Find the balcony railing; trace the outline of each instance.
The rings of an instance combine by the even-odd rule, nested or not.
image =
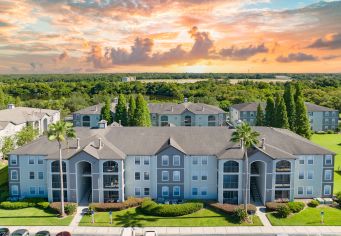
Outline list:
[[[117,182],[105,182],[104,184],[104,188],[119,188],[119,183]]]

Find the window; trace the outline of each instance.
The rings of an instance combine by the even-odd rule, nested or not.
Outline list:
[[[119,172],[118,163],[114,161],[107,161],[103,163],[103,172],[110,173],[117,173]]]
[[[163,155],[162,158],[162,166],[168,166],[169,164],[169,157],[167,155]]]
[[[105,203],[110,202],[117,202],[119,198],[119,192],[117,191],[104,191],[104,201]]]
[[[167,171],[162,171],[162,181],[168,181],[169,179],[169,172]]]
[[[332,165],[332,155],[326,155],[325,158],[325,165]]]
[[[44,162],[44,161],[43,157],[38,157],[38,164],[43,164]]]
[[[211,115],[209,116],[208,117],[208,126],[215,126],[216,124],[216,120],[215,116]]]
[[[140,157],[135,157],[135,165],[140,165],[141,163]]]
[[[44,180],[44,172],[38,172],[38,179],[42,180],[43,178]]]
[[[160,120],[161,118],[161,126],[168,126],[168,116],[162,115],[164,116],[161,116]]]
[[[35,164],[35,160],[34,162],[35,158],[31,156],[29,158],[29,164]]]
[[[82,125],[86,127],[90,127],[90,116],[86,115],[82,117]]]
[[[187,126],[191,126],[192,124],[192,117],[187,115],[186,117],[185,115],[184,121],[184,125]]]
[[[238,175],[224,175],[223,180],[223,188],[238,188]]]
[[[207,188],[201,188],[201,195],[203,196],[207,196]]]
[[[313,187],[311,186],[307,186],[306,189],[306,194],[308,195],[312,195],[313,193]]]
[[[135,180],[140,180],[141,179],[140,172],[135,172]]]
[[[307,159],[307,164],[309,165],[313,165],[314,163],[314,156],[308,156]]]
[[[173,181],[180,181],[180,171],[173,171]]]
[[[330,195],[331,193],[331,185],[325,185],[324,188],[324,195]]]
[[[202,161],[201,159],[202,165],[207,165],[208,163],[208,157],[202,157]]]
[[[174,155],[173,158],[173,166],[180,166],[180,156],[178,155]]]
[[[205,172],[203,175],[202,173],[201,179],[202,181],[206,181],[208,178],[207,174]]]
[[[61,200],[61,196],[60,192],[61,194],[60,190],[53,190],[52,192],[53,202],[60,202]],[[68,197],[67,196],[67,192],[68,191],[64,190],[64,201],[67,201]]]
[[[150,194],[150,189],[148,188],[144,188],[144,196],[149,196]]]
[[[31,195],[35,195],[36,193],[36,188],[34,187],[30,187],[30,193]]]
[[[167,186],[163,186],[162,189],[162,197],[168,197],[169,195],[169,187]]]
[[[58,174],[53,174],[52,177],[52,188],[58,188],[62,187],[60,185],[60,175]],[[66,181],[67,177],[66,179],[66,174],[63,174],[63,187],[66,188],[67,188],[67,183]]]
[[[198,179],[198,175],[197,174],[193,174],[192,177],[192,178],[193,181],[197,181]]]
[[[149,180],[149,172],[144,172],[144,180]]]
[[[332,180],[332,171],[330,170],[325,170],[324,177],[325,180]]]
[[[197,196],[198,194],[198,188],[192,188],[192,194],[193,196]]]
[[[174,186],[173,189],[173,196],[180,196],[180,187],[178,186]]]
[[[228,161],[224,163],[224,168],[223,168],[225,173],[238,173],[239,171],[239,163],[235,161]]]
[[[288,174],[276,174],[276,180],[275,184],[278,185],[290,185],[290,175]]]
[[[38,192],[39,190],[39,195],[44,195],[45,193],[44,187],[39,187]]]
[[[29,179],[34,179],[35,177],[35,173],[33,172],[29,172]]]
[[[309,170],[307,174],[307,178],[308,180],[312,180],[313,178],[313,173],[315,173],[311,170]]]
[[[18,180],[18,171],[16,170],[11,170],[11,180]]]
[[[223,203],[232,204],[238,204],[238,191],[223,191]]]
[[[144,165],[149,165],[150,163],[150,158],[147,156],[143,158],[144,162]]]
[[[303,187],[298,187],[297,191],[298,195],[303,195]]]
[[[329,116],[329,112],[324,112],[325,116]]]
[[[51,164],[51,172],[58,173],[59,173],[59,167],[60,169],[59,165],[59,161],[53,161]],[[62,165],[62,171],[65,172],[66,172],[66,164],[63,160]]]
[[[118,175],[103,175],[103,188],[118,188],[119,186],[118,181],[119,183],[118,177],[119,179]]]
[[[304,157],[300,156],[302,157],[299,157],[299,164],[302,164],[300,165],[304,164]]]
[[[18,185],[12,185],[11,188],[11,195],[16,196],[14,195],[19,195]]]
[[[291,166],[290,162],[285,160],[282,160],[276,163],[276,171],[279,172],[290,172]]]
[[[135,189],[135,196],[141,196],[141,188],[137,187]]]
[[[11,155],[10,160],[11,165],[17,165],[17,156],[12,156]]]
[[[284,201],[289,201],[290,195],[290,190],[275,190],[275,200]]]
[[[299,171],[299,179],[304,179],[304,171]]]
[[[193,157],[192,159],[192,163],[193,165],[197,165],[198,163],[198,158],[197,157]]]

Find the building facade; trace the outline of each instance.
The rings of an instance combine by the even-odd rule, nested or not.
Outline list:
[[[261,138],[259,144],[247,150],[249,158],[249,174],[245,174],[244,146],[229,141],[234,130],[226,127],[154,127],[150,128],[132,127],[108,127],[101,129],[76,128],[78,139],[70,141],[68,147],[63,147],[63,168],[65,200],[85,205],[91,202],[110,202],[123,201],[129,197],[150,197],[159,201],[169,200],[174,201],[186,199],[209,199],[225,203],[242,204],[245,188],[245,177],[250,179],[249,194],[250,201],[263,203],[276,200],[292,200],[296,198],[332,197],[333,185],[334,153],[319,146],[287,130],[263,127],[255,127]],[[60,201],[59,153],[57,144],[42,137],[12,152],[9,159],[9,183],[10,195],[15,198],[34,197],[46,197],[50,201]]]
[[[306,102],[305,104],[307,109],[310,124],[313,131],[320,131],[335,130],[338,128],[339,112],[340,111]],[[230,112],[229,114],[230,118],[230,122],[235,125],[242,121],[250,124],[251,125],[256,125],[257,108],[259,103],[264,111],[265,111],[266,104],[263,102],[253,102],[251,103],[247,103],[237,104],[230,107]]]

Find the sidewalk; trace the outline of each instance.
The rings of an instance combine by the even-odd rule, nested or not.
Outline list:
[[[75,227],[78,226],[84,214],[84,212],[82,212],[88,208],[87,206],[78,206],[77,209],[77,211],[73,219],[70,224],[71,227]]]
[[[268,227],[272,227],[272,226],[266,215],[266,208],[262,206],[258,207],[257,208],[256,215],[259,217],[263,225],[264,226]]]

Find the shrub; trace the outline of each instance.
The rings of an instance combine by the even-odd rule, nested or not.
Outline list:
[[[16,202],[12,202],[7,201],[0,203],[0,208],[5,209],[11,210],[16,209],[21,209],[30,207],[29,203],[27,202],[22,202],[20,201]]]
[[[38,207],[42,209],[48,209],[50,204],[49,202],[39,202],[35,205]]]
[[[90,209],[98,212],[117,211],[123,210],[128,208],[140,206],[143,201],[143,199],[141,198],[128,198],[125,202],[113,203],[93,203],[89,205],[89,207]]]
[[[245,211],[246,210],[239,207],[237,207],[234,212],[233,214],[239,223],[241,223],[245,221],[246,221],[246,220],[248,216],[247,212]]]
[[[166,204],[158,204],[155,202],[149,199],[145,199],[142,203],[140,207],[141,211],[146,214],[148,215],[159,216],[167,217],[178,216],[187,215],[195,212],[198,211],[203,208],[203,203],[197,202],[191,202],[180,204],[174,204],[170,205]]]
[[[75,213],[77,208],[77,203],[69,202],[65,202],[64,205],[64,210],[67,215],[71,215]],[[59,202],[52,202],[54,203],[50,203],[49,207],[54,211],[59,214],[61,214],[61,203]]]
[[[37,204],[41,202],[45,202],[48,200],[45,198],[24,198],[26,199],[21,200],[25,202]]]
[[[302,202],[289,202],[288,205],[289,208],[292,213],[297,213],[303,210],[305,206],[306,205]]]
[[[287,218],[289,216],[290,212],[290,210],[288,206],[286,205],[280,205],[282,206],[278,206],[277,211],[277,216],[281,218]]]
[[[314,207],[314,208],[318,206],[319,205],[319,201],[315,200],[313,200],[309,202],[308,205],[310,207]]]
[[[286,206],[287,204],[288,203],[278,202],[266,202],[266,210],[269,212],[276,211],[279,206]]]
[[[208,205],[214,208],[224,212],[225,213],[230,214],[234,214],[235,210],[239,208],[240,209],[244,209],[244,205],[225,204],[224,204],[218,203],[213,203]],[[251,211],[256,212],[256,206],[251,204],[250,205],[249,203],[247,208],[249,213]]]

